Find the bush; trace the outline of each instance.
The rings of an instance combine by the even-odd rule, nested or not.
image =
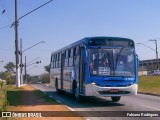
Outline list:
[[[1,89],[3,88],[4,84],[4,82],[2,81],[0,81],[0,85]]]
[[[50,81],[50,77],[48,73],[44,73],[41,77],[41,81],[44,83],[49,83]]]

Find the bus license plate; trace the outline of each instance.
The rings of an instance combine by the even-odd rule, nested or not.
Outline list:
[[[119,91],[119,89],[110,89],[110,92],[113,93],[118,93]]]

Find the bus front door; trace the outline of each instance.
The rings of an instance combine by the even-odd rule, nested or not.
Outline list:
[[[61,89],[63,89],[63,81],[64,77],[63,79],[64,70],[65,60],[65,53],[62,53],[61,60]]]
[[[85,79],[85,58],[84,51],[85,53],[84,48],[85,47],[81,47],[80,50],[80,68],[79,81],[79,93],[82,94],[83,94],[83,91]]]

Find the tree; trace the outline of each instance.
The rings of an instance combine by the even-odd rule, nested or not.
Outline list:
[[[7,70],[7,72],[13,73],[15,66],[13,62],[10,62],[6,64],[7,65],[3,67]]]
[[[46,70],[49,74],[50,72],[50,64],[45,66],[44,65],[45,72]]]
[[[6,70],[3,74],[4,76],[5,81],[6,79],[6,84],[14,84],[15,82],[13,74],[15,66],[13,62],[11,62],[7,63],[4,67]]]
[[[48,73],[43,73],[41,76],[41,81],[44,83],[49,83],[50,81],[50,77]]]

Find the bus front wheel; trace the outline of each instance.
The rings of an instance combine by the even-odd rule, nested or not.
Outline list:
[[[79,93],[79,91],[78,87],[74,86],[73,89],[74,87],[73,92],[73,94],[76,101],[78,102],[82,102],[82,97]]]
[[[114,96],[116,97],[111,97],[112,101],[114,102],[118,102],[119,101],[121,97],[119,96]]]
[[[76,87],[75,94],[75,100],[78,102],[82,102],[82,97],[79,93],[79,89],[77,88]]]

